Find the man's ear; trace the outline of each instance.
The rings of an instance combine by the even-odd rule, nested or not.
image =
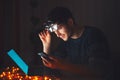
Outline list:
[[[68,22],[68,25],[72,26],[73,24],[73,19],[71,18],[69,18],[67,24]]]

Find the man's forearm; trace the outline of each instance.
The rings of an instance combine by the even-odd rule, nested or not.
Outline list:
[[[61,67],[61,69],[65,71],[69,72],[80,75],[80,76],[87,77],[94,77],[95,75],[94,71],[91,70],[87,67],[83,65],[79,65],[71,64],[67,64]]]
[[[50,49],[48,48],[49,49],[45,49],[47,48],[43,49],[43,53],[44,51],[47,55],[48,54],[50,53]]]

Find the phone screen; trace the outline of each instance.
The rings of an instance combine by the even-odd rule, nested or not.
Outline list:
[[[38,55],[48,60],[50,60],[49,56],[45,53],[44,52],[40,52],[39,54],[38,52]]]

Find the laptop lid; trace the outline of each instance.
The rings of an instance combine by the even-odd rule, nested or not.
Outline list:
[[[29,67],[28,66],[17,53],[17,51],[16,53],[14,49],[12,49],[7,52],[7,53],[10,57],[18,66],[25,74],[28,74],[28,69]]]

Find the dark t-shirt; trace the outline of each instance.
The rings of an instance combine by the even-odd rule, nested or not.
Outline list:
[[[92,70],[92,68],[95,72],[100,73],[102,73],[104,77],[104,78],[104,80],[106,80],[105,76],[106,77],[110,76],[108,75],[110,66],[109,64],[110,62],[110,54],[108,44],[105,36],[102,31],[101,31],[98,29],[94,27],[90,27],[86,26],[84,31],[81,37],[77,38],[78,39],[73,39],[69,38],[68,41],[61,43],[61,44],[58,48],[58,50],[61,52],[59,53],[56,52],[56,56],[60,57],[65,59],[65,58],[69,61],[74,64],[81,64],[85,65]]]

